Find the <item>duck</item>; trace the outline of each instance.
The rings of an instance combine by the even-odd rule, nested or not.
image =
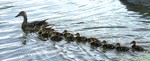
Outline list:
[[[106,50],[115,49],[115,46],[112,44],[106,44],[108,43],[104,40],[103,39],[102,46],[103,50]]]
[[[47,38],[47,40],[50,36],[50,34],[46,32],[42,32],[39,36],[45,38]]]
[[[100,41],[96,38],[90,37],[92,38],[88,38],[87,40],[88,42],[92,42],[93,40],[98,41]]]
[[[79,42],[86,42],[87,40],[88,39],[84,36],[80,36],[80,34],[78,33],[76,33],[75,36],[76,41]]]
[[[48,27],[50,28],[43,26],[41,26],[39,31],[38,32],[39,35],[43,33],[49,33],[49,34],[54,31],[56,30],[52,29],[52,27]]]
[[[61,36],[62,38],[63,34],[59,32],[54,31],[50,33],[50,37],[55,34],[56,35]]]
[[[71,42],[75,41],[75,37],[72,35],[67,35],[66,40],[66,41]]]
[[[70,33],[66,30],[64,30],[63,33],[62,33],[65,38],[69,36],[73,36],[74,35]]]
[[[90,42],[91,46],[98,47],[102,45],[101,43],[102,42],[95,38],[90,38],[88,39]]]
[[[58,41],[58,42],[62,40],[64,38],[55,32],[51,34],[50,39],[53,41]]]
[[[48,39],[51,35],[51,34],[54,30],[54,28],[53,30],[51,26],[50,28],[44,27],[42,26],[38,32],[39,36],[39,37],[46,38]]]
[[[116,46],[115,50],[116,48],[116,51],[122,52],[126,52],[130,50],[130,48],[125,46],[121,46],[120,43],[116,43],[115,48]]]
[[[22,26],[21,27],[23,31],[23,32],[27,33],[34,32],[38,31],[40,28],[40,26],[45,25],[45,26],[49,25],[48,22],[45,21],[49,19],[45,19],[40,21],[34,21],[30,23],[28,22],[27,15],[25,11],[21,11],[18,15],[14,16],[17,17],[22,16],[23,18]]]
[[[43,26],[41,26],[37,33],[40,35],[44,32],[45,32],[45,27]]]
[[[46,32],[40,32],[42,33],[38,34],[38,38],[42,41],[47,41],[49,38],[50,36],[51,35]]]
[[[132,41],[131,44],[133,44],[131,48],[133,52],[136,51],[137,51],[141,52],[145,50],[143,47],[136,45],[136,41]]]

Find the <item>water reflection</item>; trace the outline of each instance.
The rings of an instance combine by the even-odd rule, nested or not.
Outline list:
[[[126,9],[127,7],[128,11],[140,12],[138,13],[142,15],[141,18],[147,18],[148,20],[147,16],[148,18],[150,15],[150,8],[141,6],[139,5],[134,4],[130,3],[125,0],[120,0],[125,6],[126,4]]]

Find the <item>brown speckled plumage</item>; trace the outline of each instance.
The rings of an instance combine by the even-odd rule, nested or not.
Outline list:
[[[25,11],[21,11],[16,17],[22,16],[24,19],[21,27],[24,32],[26,33],[38,31],[42,25],[48,26],[47,25],[49,24],[45,21],[47,20],[49,19],[47,19],[39,21],[35,21],[30,23],[28,22],[27,15]]]

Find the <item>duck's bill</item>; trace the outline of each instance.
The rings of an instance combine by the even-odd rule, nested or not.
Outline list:
[[[21,15],[18,15],[14,17],[19,17]]]

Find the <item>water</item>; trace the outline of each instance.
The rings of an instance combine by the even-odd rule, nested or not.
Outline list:
[[[150,18],[148,10],[136,10],[138,6],[133,6],[131,7],[123,5],[119,0],[65,0],[29,0],[31,1],[23,0],[3,0],[5,1],[0,1],[1,6],[0,7],[0,60],[7,61],[96,61],[100,60],[111,61],[120,61],[139,60],[143,60],[144,59],[148,61],[150,57],[149,48],[150,50],[150,40],[149,42],[150,34],[150,22],[149,20]],[[37,20],[40,20],[48,18],[51,20],[46,21],[54,25],[54,29],[56,29],[56,31],[61,32],[65,29],[74,34],[78,32],[85,36],[90,37],[95,37],[101,40],[107,40],[109,44],[110,43],[114,43],[120,42],[121,44],[122,45],[130,47],[131,46],[130,42],[134,40],[135,40],[139,43],[136,43],[140,45],[149,51],[143,52],[139,52],[131,53],[133,52],[118,53],[114,50],[108,51],[104,53],[100,48],[94,49],[93,49],[87,44],[80,44],[74,42],[67,44],[64,40],[60,42],[52,42],[51,40],[45,41],[41,41],[41,40],[37,38],[37,34],[33,33],[29,34],[25,37],[23,37],[23,33],[20,27],[23,20],[20,16],[20,18],[15,18],[15,16],[21,11],[26,11],[28,16],[29,22]],[[27,39],[27,44],[23,46],[22,42]]]

